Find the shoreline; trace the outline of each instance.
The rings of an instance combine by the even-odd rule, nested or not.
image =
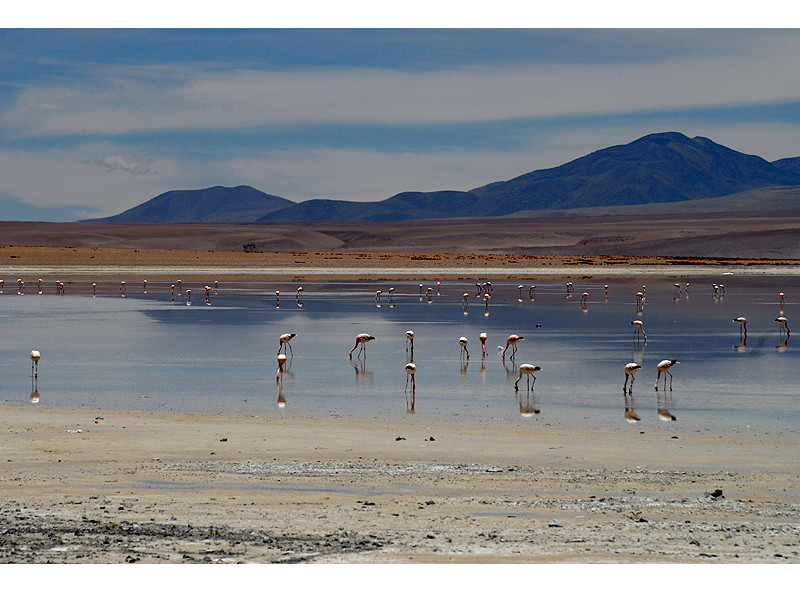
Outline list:
[[[568,430],[542,422],[518,427],[491,421],[462,423],[413,417],[396,420],[334,416],[312,417],[134,412],[34,407],[0,402],[3,456],[0,460],[0,524],[7,532],[0,550],[0,562],[115,563],[296,563],[797,563],[800,528],[800,478],[796,470],[800,442],[783,434],[691,432],[675,438],[657,430],[576,428]]]
[[[641,275],[696,277],[732,273],[743,276],[773,276],[800,275],[800,259],[732,259],[685,257],[473,255],[450,253],[432,254],[315,252],[297,253],[244,253],[240,252],[36,247],[5,247],[0,247],[0,277],[11,278],[50,276],[77,278],[118,279],[138,276],[156,279],[170,279],[178,275],[190,280],[250,281],[357,280],[415,280],[484,278],[503,279],[534,279],[540,277],[617,277]]]

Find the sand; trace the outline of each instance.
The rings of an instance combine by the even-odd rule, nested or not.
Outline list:
[[[800,547],[798,441],[776,434],[702,432],[674,435],[633,425],[611,429],[567,429],[534,420],[531,427],[512,427],[501,420],[463,423],[411,417],[387,422],[368,418],[157,414],[40,408],[1,403],[2,452],[0,475],[0,557],[3,562],[114,563],[228,563],[251,562],[377,563],[654,562],[797,563]]]
[[[436,421],[413,415],[392,420],[343,416],[153,414],[95,409],[60,409],[0,402],[0,563],[349,563],[690,563],[797,564],[800,557],[800,445],[797,434],[699,431],[678,434],[626,423],[612,429],[564,427],[531,417],[531,423]],[[172,278],[176,266],[192,267],[230,269],[252,254],[4,247],[1,260],[32,272],[55,269],[66,279],[89,259],[94,273],[129,278],[139,266]],[[359,278],[364,269],[419,266],[413,255],[393,256],[389,267],[383,254],[288,253],[310,267],[332,264],[350,270],[337,277]],[[447,256],[438,260],[448,269],[469,258],[459,272],[472,278],[485,260],[493,266],[513,265],[508,257]],[[287,254],[260,254],[258,278],[287,262]],[[648,260],[613,262],[631,274],[647,268]],[[557,265],[605,265],[559,257]],[[742,270],[765,261],[723,261]],[[792,268],[794,262],[768,261],[771,271]],[[691,264],[718,269],[719,261],[705,260]],[[650,264],[671,264],[657,257]]]

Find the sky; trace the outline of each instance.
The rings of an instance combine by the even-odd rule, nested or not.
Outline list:
[[[318,198],[376,201],[403,191],[467,190],[539,169],[558,166],[596,150],[633,141],[646,134],[667,131],[705,137],[739,151],[772,160],[800,155],[800,28],[652,28],[652,21],[621,28],[556,18],[540,28],[532,18],[515,21],[510,15],[454,20],[440,16],[423,21],[403,18],[351,19],[345,14],[314,20],[296,14],[275,20],[163,18],[157,23],[117,19],[86,24],[58,16],[42,24],[36,15],[22,16],[0,32],[0,219],[66,221],[117,214],[169,190],[244,185],[296,201]],[[719,19],[698,19],[701,26]]]

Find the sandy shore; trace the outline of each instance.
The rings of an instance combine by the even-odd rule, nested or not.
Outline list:
[[[800,259],[759,259],[690,257],[574,256],[561,255],[539,256],[448,253],[441,254],[321,252],[286,253],[248,253],[225,251],[183,251],[156,249],[137,249],[41,247],[0,247],[0,276],[9,286],[19,279],[45,278],[101,280],[106,279],[137,279],[173,280],[177,277],[191,281],[236,281],[377,280],[418,280],[486,278],[523,280],[546,276],[557,277],[614,277],[638,275],[655,275],[706,276],[731,271],[741,275],[800,275]]]
[[[370,563],[658,562],[797,563],[800,556],[800,446],[795,438],[779,434],[689,432],[678,437],[632,425],[609,430],[564,428],[539,422],[520,428],[498,420],[478,423],[434,422],[412,416],[395,421],[340,417],[213,416],[51,409],[4,403],[0,405],[0,507],[0,561],[27,563],[223,563],[256,562]]]

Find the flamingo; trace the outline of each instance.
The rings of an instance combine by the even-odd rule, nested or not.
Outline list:
[[[40,294],[42,294],[42,284],[43,280],[40,278],[39,280],[38,278],[38,283],[37,287],[39,295]]]
[[[529,289],[529,296],[531,300],[535,299],[535,290],[537,286],[535,285],[531,285]]]
[[[362,352],[363,352],[366,358],[365,348],[365,344],[369,341],[377,339],[376,338],[366,333],[361,333],[356,336],[356,341],[354,347],[350,350],[349,355],[352,359],[352,354],[355,349],[360,346],[360,350],[356,357],[360,357]]]
[[[92,285],[93,293],[93,297],[97,296],[96,295],[96,283],[93,282]]]
[[[124,281],[122,281],[120,285],[120,293],[122,297],[124,297],[126,293],[126,282]]]
[[[388,291],[388,301],[391,307],[392,305],[393,307],[393,295],[395,291],[395,287],[390,287]]]
[[[606,301],[608,297],[608,284],[605,284],[604,286],[604,290]]]
[[[147,293],[147,281],[145,278],[143,281],[143,292],[146,293]]]
[[[681,292],[681,286],[678,282],[673,284],[674,288],[674,295],[675,299],[680,298]]]
[[[412,388],[416,387],[415,386],[415,379],[416,365],[410,362],[405,365],[405,370],[407,374],[406,391],[408,388],[409,380],[412,384]]]
[[[287,359],[287,355],[280,353],[277,357],[278,367],[276,377],[276,381],[280,381],[281,378],[284,371],[284,367],[286,363]]]
[[[414,331],[410,330],[405,332],[406,338],[406,352],[409,353],[409,347],[410,345],[410,350],[413,357],[414,341],[414,335],[415,337]]]
[[[468,312],[468,302],[469,294],[465,292],[462,296],[462,308],[466,314],[467,310]]]
[[[625,392],[628,380],[629,376],[631,380],[631,386],[629,392],[632,392],[632,388],[635,377],[636,372],[642,368],[640,364],[632,362],[625,365],[624,369],[625,377],[625,381],[623,387],[623,392]]]
[[[481,341],[482,349],[482,354],[484,358],[486,355],[486,350],[485,345],[487,338],[487,333],[483,332],[479,334],[479,340]]]
[[[187,297],[187,306],[190,306],[191,304],[191,296],[192,292],[191,289],[187,289],[186,291]]]
[[[657,366],[657,379],[655,383],[655,390],[658,390],[658,382],[660,378],[662,373],[666,373],[664,380],[664,385],[666,390],[666,375],[669,375],[670,379],[670,390],[672,390],[672,376],[669,370],[671,367],[679,363],[678,360],[671,360],[665,359],[660,362]]]
[[[38,363],[41,357],[40,351],[36,350],[31,350],[30,354],[30,358],[32,362],[32,376],[38,377]]]
[[[381,302],[380,300],[380,297],[382,293],[382,290],[377,290],[376,293],[375,297],[376,303],[379,307]]]
[[[464,336],[461,336],[458,341],[462,349],[461,350],[461,355],[462,359],[466,354],[466,358],[468,361],[469,357],[469,353],[467,347],[468,338]]]
[[[20,277],[18,280],[18,294],[24,294],[24,282]]]
[[[290,341],[297,335],[294,333],[283,333],[279,338],[279,347],[278,354],[280,354],[282,350],[285,350],[287,346],[290,353],[293,357],[292,347]]]
[[[515,334],[512,334],[507,337],[507,343],[506,347],[503,351],[503,359],[505,359],[505,353],[509,346],[511,346],[512,350],[510,357],[513,360],[517,350],[517,343],[525,339]]]
[[[740,329],[740,337],[743,333],[745,339],[746,339],[747,331],[746,327],[747,319],[743,315],[739,317],[735,318],[731,321],[734,322],[739,323]]]
[[[790,332],[789,330],[787,317],[781,316],[773,320],[781,325],[781,333],[782,335],[785,329],[785,331],[788,338]]]
[[[172,284],[171,287],[171,298],[172,302],[174,302],[175,290],[175,284]]]
[[[584,292],[581,297],[580,303],[582,308],[584,311],[588,311],[588,307],[586,303],[586,299],[587,300],[589,296],[588,292]]]
[[[527,378],[528,391],[534,387],[536,378],[535,373],[541,371],[541,367],[531,364],[525,363],[520,365],[519,370],[519,376],[515,382],[514,387],[515,391],[518,391],[518,384],[524,374]],[[533,386],[530,381],[531,375],[533,378]]]
[[[643,322],[640,320],[634,320],[629,323],[634,326],[634,338],[640,333],[643,335],[645,343],[647,341],[647,337],[645,332],[643,328]]]
[[[637,305],[637,306],[641,307],[645,296],[643,292],[638,292],[635,294]]]
[[[296,297],[298,299],[300,299],[302,297],[303,287],[301,286],[297,288]]]
[[[519,293],[518,299],[521,303],[523,299],[522,296],[522,291],[524,288],[524,286],[520,284],[518,287]]]

